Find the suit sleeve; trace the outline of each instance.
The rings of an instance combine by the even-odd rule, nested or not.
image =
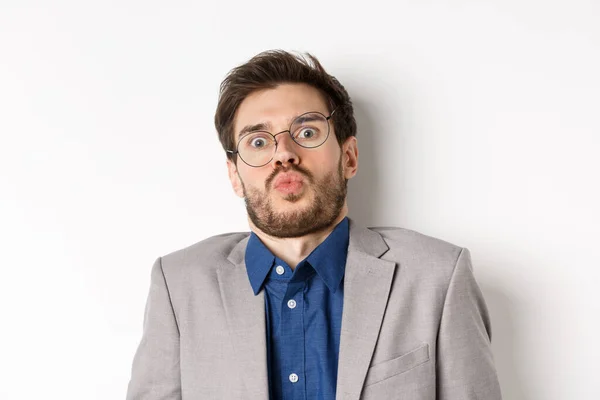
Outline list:
[[[128,400],[181,400],[181,388],[179,350],[179,331],[162,265],[161,258],[158,258],[152,267],[150,288],[145,309],[142,338],[134,357],[131,375],[126,398]]]
[[[491,324],[485,300],[473,274],[469,249],[463,248],[458,258],[448,287],[440,324],[437,341],[437,357],[436,361],[437,377],[437,400],[501,400],[501,393],[493,358],[491,347]]]

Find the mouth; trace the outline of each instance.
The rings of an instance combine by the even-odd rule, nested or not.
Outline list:
[[[273,188],[278,191],[285,194],[298,194],[304,186],[304,180],[301,176],[297,174],[293,174],[283,173],[275,179],[273,184]]]

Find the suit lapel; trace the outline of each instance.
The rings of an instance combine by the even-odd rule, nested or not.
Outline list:
[[[251,398],[261,400],[269,400],[268,386],[266,348],[265,303],[263,290],[255,297],[249,282],[244,260],[245,251],[248,239],[245,239],[238,243],[227,259],[232,263],[222,266],[217,272],[218,280],[226,317],[243,380],[248,391],[247,395]]]
[[[365,378],[369,367],[385,311],[396,264],[379,258],[387,251],[388,247],[379,234],[364,228],[360,228],[350,221],[350,239],[344,281],[344,304],[343,308],[338,367],[337,388],[336,400],[359,400]]]

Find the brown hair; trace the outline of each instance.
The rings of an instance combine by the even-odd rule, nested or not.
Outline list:
[[[319,62],[317,58],[306,52],[306,56],[293,54],[282,50],[270,50],[258,54],[245,63],[231,70],[221,84],[219,98],[215,116],[215,125],[221,144],[225,150],[234,150],[236,146],[233,129],[235,114],[242,101],[252,92],[263,89],[272,89],[283,83],[302,83],[310,85],[320,90],[326,98],[330,112],[336,110],[332,119],[337,140],[340,145],[348,138],[356,135],[357,130],[351,100],[345,88],[336,78],[328,74]],[[228,159],[235,160],[235,156],[227,152]]]

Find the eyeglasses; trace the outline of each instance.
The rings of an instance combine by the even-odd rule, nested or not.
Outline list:
[[[272,161],[275,155],[278,144],[275,136],[287,132],[295,143],[304,148],[315,148],[324,144],[328,137],[330,132],[330,128],[329,121],[334,114],[337,108],[332,111],[330,115],[326,116],[319,112],[308,112],[301,115],[294,119],[291,124],[289,129],[275,134],[265,131],[254,131],[244,135],[240,139],[235,150],[227,150],[226,152],[232,154],[236,154],[241,158],[243,162],[252,167],[262,167]]]

